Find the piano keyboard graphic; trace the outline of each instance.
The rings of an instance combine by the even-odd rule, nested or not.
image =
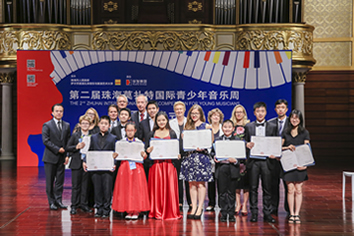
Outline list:
[[[56,85],[64,78],[77,70],[90,65],[110,61],[121,61],[144,64],[160,68],[198,80],[208,83],[238,89],[264,89],[272,87],[276,87],[291,82],[291,68],[292,64],[291,57],[291,51],[51,51],[51,58],[55,69],[50,75]]]

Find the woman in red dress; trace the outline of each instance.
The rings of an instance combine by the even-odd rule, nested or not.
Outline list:
[[[128,219],[134,220],[138,219],[139,213],[147,211],[150,209],[150,204],[149,200],[147,182],[146,180],[144,168],[142,163],[131,161],[121,161],[118,173],[116,179],[113,194],[112,210],[119,212],[126,212],[127,214],[125,218]],[[134,137],[137,130],[135,122],[128,122],[125,128],[127,138],[125,139],[129,142],[143,142],[138,139]],[[143,150],[141,154],[144,159],[148,156]]]
[[[150,210],[149,217],[157,219],[167,220],[178,219],[182,218],[179,208],[178,181],[175,167],[173,165],[171,160],[155,160],[149,172],[148,184],[149,188]],[[151,138],[166,139],[177,139],[175,132],[170,128],[168,116],[165,112],[161,111],[156,116],[154,128],[150,135],[149,142]],[[147,148],[147,153],[151,153],[153,150],[153,146]]]

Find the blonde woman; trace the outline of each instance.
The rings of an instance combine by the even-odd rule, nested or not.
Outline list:
[[[208,119],[209,125],[210,123],[212,127],[212,131],[214,139],[214,140],[223,135],[222,127],[222,123],[224,119],[224,115],[220,109],[216,108],[215,108],[208,112]],[[209,201],[208,206],[205,211],[214,211],[214,208],[216,204],[216,188],[215,181],[211,181],[213,182],[208,182],[208,195]],[[212,164],[213,177],[215,180],[215,164],[213,161]]]
[[[237,215],[240,211],[241,216],[247,216],[248,213],[247,208],[247,204],[249,197],[249,179],[248,174],[246,168],[246,160],[241,160],[240,163],[240,173],[241,177],[237,183],[236,190],[236,205],[235,212]],[[234,122],[235,126],[235,130],[234,135],[238,137],[242,140],[244,140],[246,130],[245,130],[244,126],[248,123],[250,122],[247,117],[247,113],[245,108],[241,105],[236,105],[232,112],[231,120]],[[241,191],[243,188],[243,204],[241,204]]]
[[[98,121],[99,123],[99,116],[96,110],[92,107],[88,109],[87,109],[84,115],[85,115],[89,116],[92,121],[89,128],[89,134],[91,135],[99,132]],[[81,130],[81,129],[78,122],[78,124],[76,124],[73,130],[73,134]]]
[[[209,156],[207,149],[197,149],[197,150],[189,152],[187,157],[182,161],[180,178],[184,180],[189,182],[190,193],[192,204],[192,209],[191,214],[188,215],[187,218],[192,219],[201,219],[206,193],[206,182],[210,182],[213,181],[212,171],[211,164]],[[187,120],[184,130],[194,130],[211,129],[211,126],[205,123],[205,117],[204,113],[202,109],[199,105],[193,105],[190,109],[187,116]]]

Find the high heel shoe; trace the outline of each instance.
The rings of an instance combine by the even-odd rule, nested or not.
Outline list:
[[[194,218],[194,219],[198,219],[196,220],[201,219],[201,217],[203,214],[203,208],[200,215],[196,215],[195,213]]]
[[[242,217],[243,216],[247,216],[248,214],[247,210],[246,212],[241,212]]]
[[[241,214],[242,206],[241,204],[240,207],[238,210],[235,208],[235,215],[240,214]]]
[[[195,215],[198,209],[195,209],[197,210],[193,213],[195,214],[189,214],[187,215],[187,219],[194,219],[195,217]]]

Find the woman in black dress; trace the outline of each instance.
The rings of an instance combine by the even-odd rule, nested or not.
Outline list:
[[[306,166],[297,167],[297,169],[284,173],[283,178],[286,182],[288,189],[288,194],[287,192],[290,214],[288,222],[291,223],[301,223],[299,214],[301,207],[303,197],[302,192],[302,187],[304,181],[308,180]],[[294,151],[298,145],[307,144],[310,140],[309,133],[303,126],[303,117],[301,112],[297,110],[293,110],[290,115],[288,121],[288,127],[283,134],[282,140],[283,144],[283,150],[289,150]]]
[[[236,202],[235,215],[240,213],[243,217],[248,215],[247,205],[249,197],[249,178],[248,173],[246,169],[246,159],[244,160],[240,160],[240,177],[238,182],[236,186]],[[246,134],[245,125],[249,123],[250,121],[247,116],[246,109],[240,104],[235,106],[232,112],[231,120],[234,122],[235,126],[234,136],[235,136],[243,140]],[[243,190],[243,204],[241,204],[241,190]]]

